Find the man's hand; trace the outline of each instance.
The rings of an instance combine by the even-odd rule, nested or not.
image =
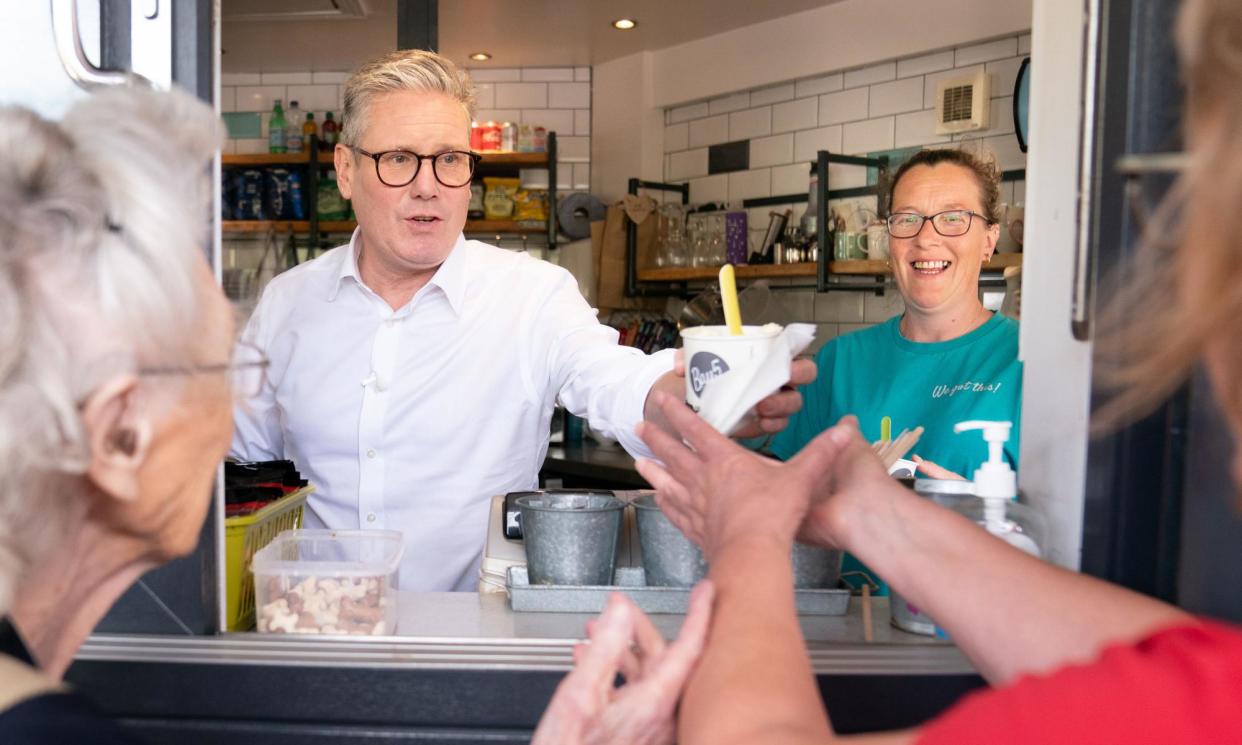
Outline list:
[[[761,400],[730,435],[740,439],[756,437],[779,432],[787,426],[789,417],[802,409],[802,397],[796,388],[814,381],[817,374],[817,367],[812,359],[798,358],[791,362],[789,382],[779,390]],[[654,400],[656,391],[661,391],[684,400],[685,380],[685,365],[682,350],[677,350],[673,370],[660,378],[652,388],[645,406],[645,419],[671,431],[671,426]]]
[[[705,579],[691,593],[689,608],[677,640],[668,645],[646,616],[625,595],[613,594],[601,616],[587,627],[591,643],[574,648],[575,667],[560,683],[534,734],[531,745],[671,745],[675,739],[675,710],[683,689],[703,649],[711,614],[713,586]],[[627,682],[619,688],[614,688],[614,679],[619,671]]]
[[[731,542],[750,538],[769,539],[790,544],[809,507],[812,495],[826,489],[834,453],[829,447],[806,450],[784,464],[759,456],[721,435],[677,399],[663,394],[655,394],[661,410],[679,438],[645,422],[639,425],[639,434],[663,463],[663,467],[649,460],[639,460],[636,467],[657,490],[657,499],[666,516],[689,538],[702,547],[709,561]]]

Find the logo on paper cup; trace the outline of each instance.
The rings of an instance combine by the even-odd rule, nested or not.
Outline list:
[[[692,357],[687,369],[692,389],[696,396],[701,396],[708,382],[720,376],[729,371],[729,366],[722,358],[715,354],[707,351],[696,352]]]

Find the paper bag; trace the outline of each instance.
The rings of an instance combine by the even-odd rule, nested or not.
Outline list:
[[[625,297],[626,271],[626,229],[631,220],[627,215],[627,203],[623,201],[610,206],[598,239],[599,251],[599,261],[596,275],[600,284],[597,296],[598,306],[601,310],[632,309],[648,309],[657,310],[663,307],[664,301],[658,298]],[[636,224],[637,236],[637,267],[647,266],[656,247],[657,220],[651,217],[654,210],[654,200],[644,197],[627,197],[630,212],[643,220]],[[596,223],[592,223],[592,241],[596,242]]]

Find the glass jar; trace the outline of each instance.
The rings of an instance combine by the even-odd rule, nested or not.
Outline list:
[[[661,205],[659,212],[659,231],[661,249],[657,254],[657,266],[679,267],[688,265],[687,254],[687,245],[684,208],[680,203],[671,202]]]
[[[727,256],[725,232],[725,215],[722,213],[710,215],[707,221],[707,230],[708,234],[705,266],[714,267],[723,266],[727,261]]]

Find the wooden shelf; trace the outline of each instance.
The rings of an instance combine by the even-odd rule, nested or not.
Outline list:
[[[290,221],[246,220],[244,221],[223,221],[222,230],[226,233],[264,233],[270,230],[280,233],[307,233],[310,229],[309,221]],[[466,223],[464,233],[471,234],[544,234],[548,231],[545,222],[535,226],[520,226],[513,220],[473,220]],[[356,221],[320,221],[319,230],[325,233],[341,233],[352,232],[356,226]]]
[[[738,279],[805,277],[815,277],[817,266],[813,261],[805,263],[766,265],[740,265],[735,267],[735,273]],[[718,277],[719,267],[706,267],[686,268],[677,267],[673,268],[639,269],[638,281],[680,281],[713,280]],[[884,275],[890,273],[885,261],[851,260],[851,261],[829,261],[829,273],[839,275]],[[985,266],[985,270],[996,271],[1012,266],[1021,266],[1023,254],[1007,253],[995,255]]]
[[[547,234],[547,229],[546,221],[534,226],[520,226],[516,221],[508,220],[468,220],[463,232],[467,234]]]
[[[482,152],[483,159],[480,166],[544,167],[547,165],[548,157],[546,152]]]
[[[284,221],[256,220],[228,221],[222,221],[222,230],[226,233],[264,233],[270,230],[280,233],[292,232],[297,233],[307,233],[310,229],[310,221]],[[326,233],[337,233],[352,232],[356,226],[356,221],[319,221],[319,231]]]
[[[289,165],[304,165],[308,163],[309,153],[303,152],[301,153],[285,153],[281,154],[267,153],[245,154],[222,154],[222,164],[226,166]],[[329,151],[320,151],[317,156],[320,164],[333,164],[333,153]]]
[[[267,153],[245,154],[222,154],[222,164],[226,166],[295,165],[305,165],[308,161],[308,152],[279,154]],[[485,152],[480,167],[515,167],[526,168],[545,167],[547,163],[547,152],[525,153]],[[334,161],[332,151],[320,151],[318,155],[318,162],[323,165],[331,165]]]

